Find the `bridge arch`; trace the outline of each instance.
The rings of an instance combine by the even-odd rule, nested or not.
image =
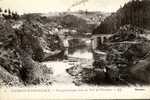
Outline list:
[[[93,35],[91,39],[92,41],[92,48],[95,49],[100,45],[105,43],[105,41],[109,39],[112,35],[113,34],[101,34],[97,35]]]

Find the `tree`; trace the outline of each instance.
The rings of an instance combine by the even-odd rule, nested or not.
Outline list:
[[[4,12],[3,11],[1,7],[0,9],[0,13]]]
[[[6,10],[5,8],[4,13],[7,13],[7,9]]]
[[[18,12],[13,13],[15,12],[12,12],[12,19],[16,20],[19,19],[20,16],[16,13]]]
[[[11,15],[11,11],[12,10],[8,9],[8,15],[12,16]]]
[[[105,19],[98,28],[95,29],[93,34],[97,34],[101,33],[108,34],[115,33],[117,30],[118,29],[122,26],[126,25],[130,25],[142,28],[142,29],[146,28],[144,29],[150,29],[150,11],[149,13],[150,7],[150,0],[141,0],[143,1],[137,0],[133,0],[127,3],[114,14],[113,14]]]
[[[0,7],[0,18],[2,15],[2,9]]]

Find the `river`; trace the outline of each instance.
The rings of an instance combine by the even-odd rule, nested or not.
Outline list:
[[[93,63],[93,54],[90,49],[90,45],[88,43],[86,46],[79,48],[69,48],[68,52],[69,51],[70,51],[68,55],[68,60],[56,61],[50,61],[42,63],[44,64],[48,67],[52,68],[54,74],[53,75],[52,80],[53,78],[53,84],[51,85],[59,87],[62,86],[75,86],[75,84],[73,82],[72,76],[69,75],[66,71],[66,69],[73,67],[75,65],[82,64],[86,65],[85,66]]]

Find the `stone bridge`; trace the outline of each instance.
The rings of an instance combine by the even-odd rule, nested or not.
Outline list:
[[[105,40],[109,39],[112,35],[113,34],[97,34],[99,35],[94,35],[91,37],[92,45],[92,49],[95,50],[97,48],[98,44],[98,43],[102,44],[106,41]]]
[[[63,42],[63,46],[64,45],[66,49],[66,53],[64,54],[68,55],[68,53],[69,41],[75,39],[80,39],[90,42],[93,50],[95,50],[97,48],[99,40],[101,45],[102,44],[103,44],[105,40],[111,37],[113,35],[111,34],[97,34],[99,35],[94,35],[88,38],[89,37],[78,37],[66,36],[62,36],[61,38]]]

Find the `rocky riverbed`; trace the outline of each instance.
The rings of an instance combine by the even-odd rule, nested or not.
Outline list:
[[[54,61],[44,62],[43,64],[47,66],[49,69],[49,67],[52,68],[53,74],[52,78],[53,80],[53,84],[51,85],[56,86],[75,86],[80,84],[76,81],[80,78],[78,77],[77,79],[76,75],[77,74],[81,71],[82,71],[82,68],[90,68],[90,67],[92,68],[93,59],[92,54],[91,52],[86,52],[82,53],[79,51],[76,52],[71,55],[70,54],[67,60],[58,61]],[[77,69],[74,69],[75,67],[76,66]],[[71,71],[72,69],[72,73]]]

